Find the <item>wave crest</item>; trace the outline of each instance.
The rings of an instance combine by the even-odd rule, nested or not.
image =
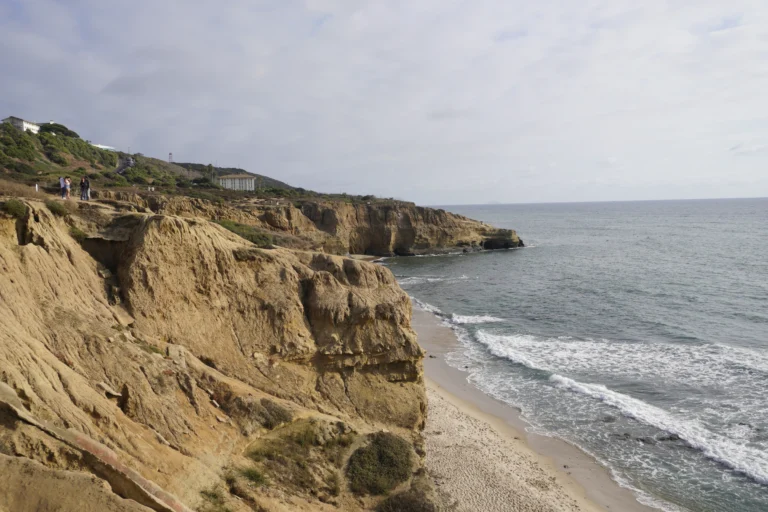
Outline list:
[[[619,410],[623,415],[672,434],[676,434],[690,446],[702,452],[705,456],[747,476],[760,484],[768,485],[768,456],[765,452],[735,442],[723,436],[711,432],[697,421],[682,419],[660,408],[610,389],[603,385],[582,383],[554,373],[548,380],[558,387],[596,399]]]
[[[506,320],[504,319],[486,315],[473,316],[469,315],[460,315],[453,313],[455,314],[451,314],[450,321],[456,324],[477,324],[490,323],[503,322]]]

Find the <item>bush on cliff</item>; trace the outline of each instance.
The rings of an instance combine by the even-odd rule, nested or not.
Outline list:
[[[75,209],[76,205],[70,203],[71,206],[63,204],[65,203],[52,200],[46,200],[45,204],[49,211],[55,215],[61,217],[67,217],[70,213],[70,208]]]
[[[87,238],[87,234],[79,228],[75,226],[71,226],[73,227],[70,227],[70,235],[78,242],[82,244]]]
[[[27,212],[27,206],[22,202],[16,199],[11,199],[2,204],[2,210],[6,213],[12,217],[19,219],[25,217]]]
[[[224,220],[214,221],[223,227],[245,239],[253,243],[258,247],[267,248],[273,244],[273,240],[271,235],[260,230],[252,226],[242,224],[229,220]]]
[[[50,133],[54,134],[58,136],[63,136],[75,138],[80,138],[79,134],[61,124],[57,123],[50,122],[50,123],[41,124],[39,132],[42,133]]]
[[[393,434],[381,432],[373,435],[369,444],[356,450],[352,455],[349,460],[346,472],[350,482],[350,489],[357,494],[367,494],[379,495],[387,492],[408,479],[412,472],[412,462],[411,447],[407,441]]]
[[[35,136],[28,132],[18,130],[9,123],[0,123],[0,152],[10,158],[28,161],[34,161],[37,154],[37,149]]]
[[[48,158],[57,163],[56,160],[63,161],[65,166],[66,161],[61,154],[68,153],[78,160],[90,162],[91,165],[96,165],[111,169],[117,165],[118,158],[116,153],[100,149],[79,138],[63,136],[57,136],[52,133],[42,132],[37,136]]]

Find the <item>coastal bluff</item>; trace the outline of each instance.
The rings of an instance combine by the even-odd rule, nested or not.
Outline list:
[[[64,202],[41,198],[0,198],[0,511],[72,510],[181,511],[401,510],[399,503],[418,504],[420,510],[435,510],[433,485],[424,468],[425,446],[423,435],[427,408],[421,349],[411,325],[411,302],[388,268],[322,251],[332,242],[339,251],[389,253],[405,248],[479,247],[491,243],[500,231],[439,210],[351,206],[330,210],[321,204],[228,206],[190,198],[113,195],[90,202]],[[280,239],[302,246],[316,244],[316,250],[254,244],[214,221],[223,217],[293,238]],[[510,245],[520,240],[505,232]],[[406,233],[421,233],[403,241]]]
[[[411,202],[374,200],[369,202],[306,200],[244,200],[222,203],[182,196],[144,195],[126,192],[97,191],[95,197],[113,202],[117,205],[132,205],[142,211],[189,217],[202,217],[214,220],[230,220],[290,238],[286,243],[334,254],[363,254],[375,256],[403,256],[455,252],[517,248],[525,245],[514,230],[496,228],[485,223],[439,209],[417,206]]]

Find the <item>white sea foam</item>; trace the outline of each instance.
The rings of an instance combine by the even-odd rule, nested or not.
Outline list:
[[[640,343],[603,340],[580,340],[567,337],[547,338],[525,335],[501,335],[478,331],[477,339],[495,356],[519,360],[526,357],[532,367],[550,372],[572,375],[586,375],[598,382],[630,379],[637,382],[664,382],[667,387],[686,392],[685,398],[678,403],[680,411],[690,406],[699,413],[704,412],[711,404],[713,417],[722,414],[723,408],[730,408],[750,417],[762,417],[768,394],[768,357],[752,350],[715,344],[681,343]],[[710,389],[712,393],[686,393],[693,387],[697,390]]]
[[[405,287],[414,285],[418,285],[428,283],[442,282],[446,280],[446,278],[434,276],[412,276],[398,279],[398,282],[401,287]]]
[[[442,257],[449,256],[464,255],[463,250],[462,252],[458,252],[454,251],[455,252],[450,252],[435,254],[427,254],[415,255],[415,257],[420,258],[425,258]]]
[[[504,322],[504,319],[486,315],[475,316],[467,315],[463,315],[451,314],[450,321],[455,324],[480,324],[487,323]]]
[[[437,276],[425,275],[427,276],[398,276],[397,278],[398,282],[401,287],[407,287],[433,283],[448,282],[446,283],[468,280],[470,277],[463,275],[455,277]]]
[[[623,415],[665,431],[677,435],[692,447],[699,450],[707,457],[743,474],[764,485],[768,485],[768,454],[764,451],[747,446],[710,431],[697,421],[678,417],[660,408],[626,395],[611,390],[600,384],[586,384],[554,373],[549,379],[557,386],[598,400],[621,411]]]
[[[557,373],[575,368],[593,373],[598,365],[609,365],[627,362],[626,367],[616,369],[625,373],[633,371],[637,361],[631,361],[633,355],[611,353],[628,344],[601,342],[579,342],[559,341],[559,351],[547,346],[559,340],[541,340],[529,335],[500,336],[478,331],[476,337],[490,353],[533,369],[548,373],[550,381],[560,387],[600,401],[619,410],[626,416],[661,430],[678,435],[692,447],[700,451],[707,457],[744,474],[758,482],[768,485],[768,452],[747,445],[745,440],[711,431],[692,416],[683,416],[685,411],[675,414],[640,400],[612,390],[601,384],[586,384]],[[647,372],[659,372],[660,378],[666,378],[665,371],[674,368],[678,370],[691,362],[690,358],[676,366],[674,361],[667,361],[668,368],[664,368],[661,360],[656,361],[660,366],[647,368]],[[745,397],[745,404],[742,409],[752,409],[765,402],[756,396]],[[572,348],[584,348],[584,344],[599,344],[601,351],[587,349],[585,353],[577,354]],[[583,367],[582,357],[588,357],[593,360],[588,369]],[[703,359],[704,353],[723,348],[710,346],[698,355]],[[648,345],[629,344],[629,347]],[[562,345],[576,345],[570,349]],[[648,358],[640,363],[649,364]],[[704,358],[708,363],[713,360]]]
[[[417,308],[423,311],[437,315],[443,315],[442,311],[437,307],[422,301],[412,296],[410,298]]]

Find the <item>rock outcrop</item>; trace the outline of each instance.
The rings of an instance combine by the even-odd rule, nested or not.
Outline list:
[[[410,301],[386,268],[333,255],[280,248],[261,249],[200,216],[224,215],[215,205],[190,201],[140,204],[145,198],[113,198],[114,205],[90,203],[66,218],[56,216],[41,203],[29,200],[27,215],[17,219],[0,214],[0,510],[19,512],[38,510],[226,510],[318,510],[358,510],[374,506],[379,498],[354,496],[337,477],[350,451],[366,441],[366,434],[387,429],[408,440],[419,454],[426,407],[421,365],[423,353],[410,326]],[[243,211],[241,219],[296,232],[306,229],[345,239],[351,248],[381,253],[399,246],[396,237],[381,242],[363,241],[361,233],[338,227],[353,222],[345,212],[334,233],[318,229],[313,219],[292,206],[281,206],[271,216]],[[257,485],[257,469],[246,471],[258,458],[250,450],[262,438],[275,443],[299,439],[309,467],[295,466],[295,474],[278,473]],[[390,220],[399,226],[396,212],[382,216],[382,230]],[[482,243],[481,238],[440,238],[444,240]],[[422,244],[417,233],[405,248]],[[155,214],[154,209],[183,215]]]
[[[301,205],[301,212],[314,223],[317,228],[341,241],[349,253],[383,256],[424,254],[462,249],[489,249],[512,248],[523,245],[515,231],[498,229],[474,220],[442,210],[416,206],[411,203],[396,202],[375,204],[328,202],[306,202]]]
[[[114,202],[115,206],[130,205],[142,211],[189,217],[201,217],[213,220],[227,219],[276,233],[294,236],[306,240],[312,248],[333,254],[365,254],[377,256],[407,255],[488,249],[505,249],[524,246],[514,230],[497,229],[484,223],[442,210],[416,206],[412,203],[397,201],[352,202],[301,200],[293,203],[282,200],[245,200],[226,204],[179,196],[141,195],[122,192],[99,191],[95,197]]]

